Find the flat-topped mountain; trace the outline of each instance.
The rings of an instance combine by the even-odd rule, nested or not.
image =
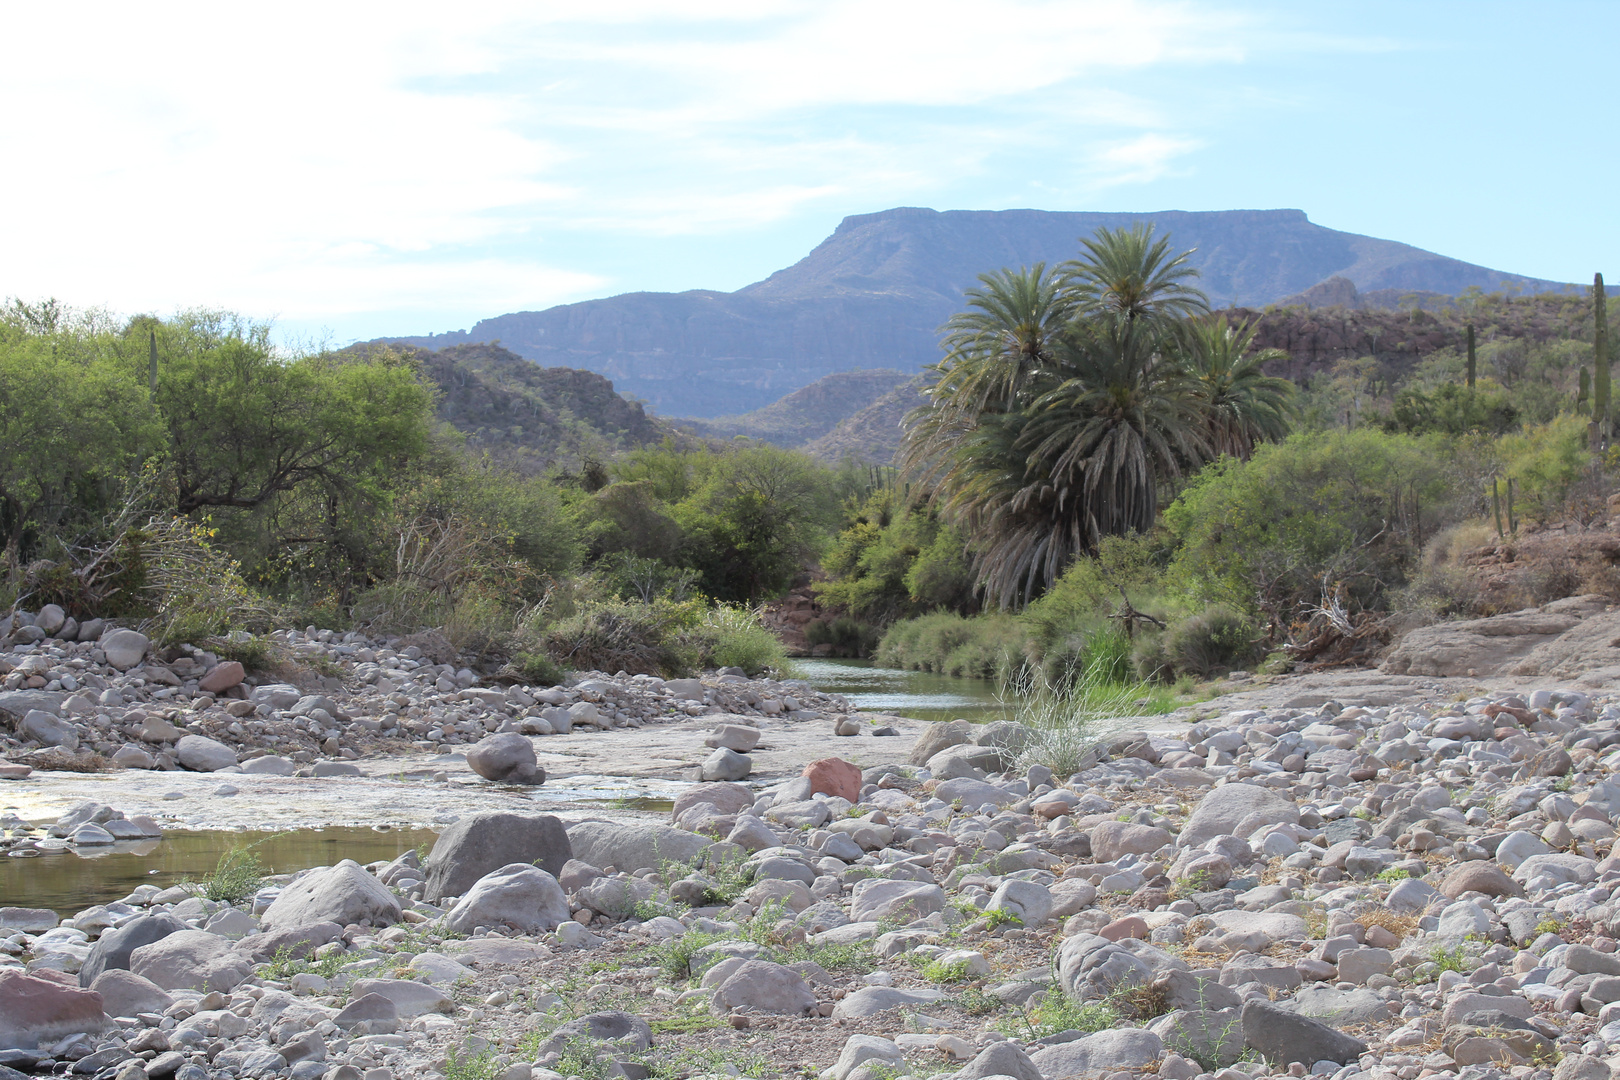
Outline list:
[[[962,305],[963,292],[984,272],[1042,262],[1055,263],[1077,256],[1080,238],[1103,228],[1150,222],[1179,249],[1194,248],[1204,290],[1214,306],[1262,307],[1288,298],[1312,297],[1311,289],[1337,276],[1365,297],[1395,302],[1408,293],[1455,295],[1471,287],[1522,293],[1571,290],[1575,286],[1496,271],[1402,244],[1316,226],[1299,210],[1121,213],[1027,211],[941,211],[899,208],[849,217],[804,259],[736,292],[635,293],[486,319],[467,331],[395,340],[433,348],[492,340],[542,365],[588,369],[610,377],[620,391],[644,399],[658,414],[701,417],[732,416],[756,409],[833,372],[880,368],[912,372],[938,358],[938,326]]]

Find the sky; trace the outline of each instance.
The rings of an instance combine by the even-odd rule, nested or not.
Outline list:
[[[1608,52],[1620,31],[1620,2],[1156,2],[1152,0],[735,0],[466,3],[371,3],[10,5],[0,18],[12,47],[0,72],[0,192],[9,208],[0,237],[0,295],[136,314],[212,306],[275,322],[283,336],[326,343],[467,328],[480,318],[638,290],[737,289],[803,257],[846,216],[894,207],[1140,211],[1295,207],[1327,227],[1392,239],[1512,273],[1584,282],[1620,249],[1620,222],[1607,195],[1617,168]]]

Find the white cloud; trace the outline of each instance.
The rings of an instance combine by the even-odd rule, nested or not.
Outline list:
[[[1114,75],[1172,64],[1228,64],[1243,60],[1242,19],[1201,5],[1124,0],[747,1],[552,3],[530,4],[35,5],[8,10],[9,61],[0,70],[0,156],[9,163],[0,185],[12,213],[0,262],[0,294],[47,295],[129,311],[215,303],[302,320],[414,308],[492,312],[573,300],[608,286],[604,276],[572,268],[564,236],[589,230],[674,235],[752,228],[840,202],[872,211],[895,202],[915,203],[1010,153],[1062,150],[1100,186],[1160,176],[1199,143],[1176,128],[1159,102],[1108,85]]]

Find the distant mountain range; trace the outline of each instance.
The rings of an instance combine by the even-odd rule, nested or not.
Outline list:
[[[796,264],[735,292],[636,293],[484,319],[468,331],[386,339],[433,349],[490,341],[542,365],[586,369],[611,378],[618,391],[644,400],[662,416],[727,417],[757,409],[831,373],[882,368],[909,374],[938,358],[938,326],[956,311],[981,272],[1075,258],[1081,238],[1103,228],[1150,222],[1179,249],[1194,248],[1203,288],[1215,306],[1262,307],[1280,302],[1328,304],[1352,296],[1359,306],[1391,307],[1416,292],[1425,307],[1470,288],[1527,293],[1572,291],[1576,286],[1496,271],[1402,244],[1316,226],[1300,210],[1124,213],[1054,212],[1031,210],[941,212],[922,208],[901,208],[846,218],[829,238]]]

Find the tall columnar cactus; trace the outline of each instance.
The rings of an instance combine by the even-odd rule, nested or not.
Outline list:
[[[1576,402],[1576,412],[1580,415],[1590,415],[1591,409],[1591,381],[1590,372],[1585,366],[1579,370],[1579,377],[1578,392]]]
[[[1610,434],[1610,360],[1606,311],[1606,299],[1602,274],[1594,274],[1593,294],[1594,302],[1594,347],[1593,416],[1600,442],[1606,444]]]
[[[1474,325],[1470,323],[1466,328],[1466,387],[1471,390],[1475,387],[1477,367],[1476,362],[1476,342]]]

